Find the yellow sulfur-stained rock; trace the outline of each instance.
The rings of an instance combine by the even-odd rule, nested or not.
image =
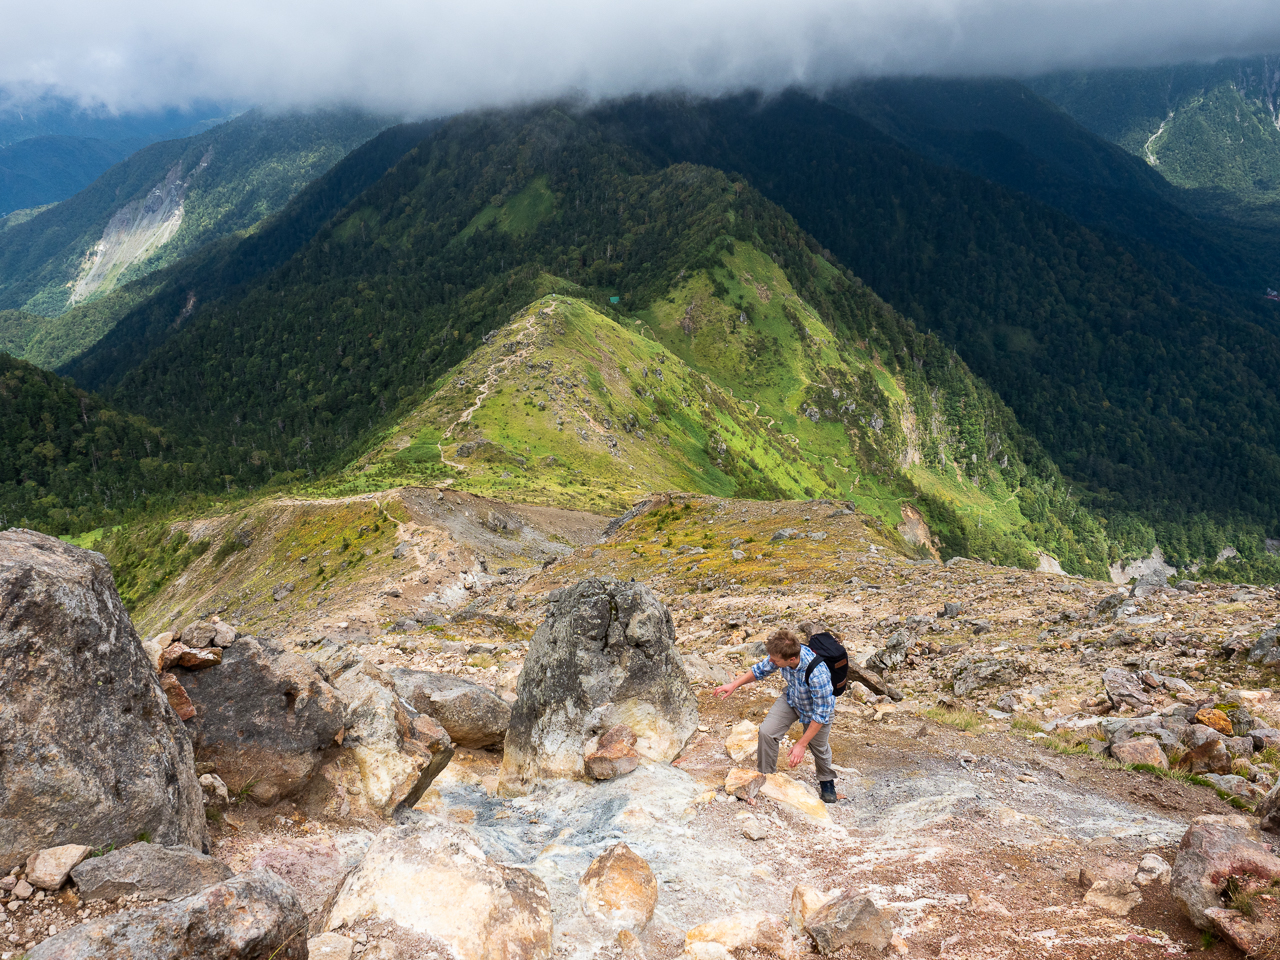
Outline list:
[[[761,795],[793,810],[818,820],[830,821],[830,816],[826,806],[808,786],[781,773],[765,775],[765,782],[760,791]]]
[[[758,727],[749,720],[743,720],[733,727],[725,742],[725,749],[731,759],[736,763],[740,763],[753,759],[757,753],[758,739]]]
[[[1231,721],[1224,712],[1211,708],[1206,708],[1196,712],[1195,721],[1217,731],[1225,736],[1230,737],[1234,735]]]
[[[634,852],[624,843],[617,843],[593,861],[579,881],[581,905],[585,914],[637,933],[643,930],[652,917],[658,894],[656,879],[648,863]]]
[[[798,958],[799,952],[788,924],[782,917],[764,912],[743,912],[702,924],[687,931],[685,938],[685,952],[687,956],[699,958],[716,956],[721,952],[748,950],[789,960]],[[720,946],[721,951],[705,949]]]
[[[802,885],[796,885],[792,891],[789,920],[793,929],[797,934],[803,934],[809,921],[815,913],[838,895],[840,891],[823,892],[813,887]]]
[[[759,793],[765,782],[765,777],[756,770],[741,768],[733,768],[727,773],[724,788],[726,793],[739,799],[754,799]]]

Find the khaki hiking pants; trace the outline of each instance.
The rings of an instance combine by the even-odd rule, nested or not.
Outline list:
[[[800,720],[798,713],[787,703],[785,697],[779,697],[760,726],[758,733],[758,770],[763,773],[773,773],[777,771],[777,759],[779,742],[787,733],[791,726]],[[832,755],[829,743],[830,724],[825,724],[809,743],[808,748],[814,757],[819,781],[832,781],[837,778],[832,766]]]

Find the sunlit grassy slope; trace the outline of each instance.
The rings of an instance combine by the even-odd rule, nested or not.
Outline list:
[[[780,269],[754,247],[740,243],[722,257],[723,269],[684,277],[668,296],[637,317],[611,319],[584,299],[562,293],[544,295],[499,330],[339,480],[344,490],[356,490],[417,479],[443,480],[478,494],[611,512],[623,510],[650,491],[681,490],[760,499],[834,498],[852,502],[895,526],[902,521],[901,503],[922,491],[986,531],[1030,564],[1035,555],[1015,494],[997,479],[976,485],[943,456],[935,466],[924,462],[920,450],[954,448],[961,442],[939,414],[916,411],[906,392],[862,345],[840,341],[811,307],[797,296]]]

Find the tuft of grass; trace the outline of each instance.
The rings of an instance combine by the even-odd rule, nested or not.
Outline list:
[[[482,653],[472,656],[468,661],[468,665],[482,669],[485,669],[496,664],[494,657],[487,653]]]
[[[1218,938],[1215,932],[1211,930],[1203,930],[1200,935],[1200,945],[1202,950],[1209,950],[1218,942]]]
[[[1031,733],[1043,732],[1043,728],[1040,723],[1028,717],[1022,716],[1015,716],[1011,722],[1011,727],[1013,730]]]
[[[955,727],[963,731],[968,732],[981,727],[987,721],[984,716],[974,711],[962,708],[955,709],[940,707],[932,707],[924,710],[924,716],[936,722]]]

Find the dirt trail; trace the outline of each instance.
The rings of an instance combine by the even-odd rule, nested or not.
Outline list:
[[[526,327],[533,339],[527,342],[522,334],[519,341],[525,344],[520,350],[493,363],[488,370],[474,403],[464,411],[459,416],[443,433],[437,445],[442,463],[465,473],[465,465],[446,459],[443,448],[446,441],[452,436],[455,429],[461,425],[469,422],[472,416],[481,406],[501,373],[505,373],[513,365],[523,361],[536,344],[537,332],[537,315],[530,315],[526,320]],[[539,315],[550,317],[554,315],[555,303],[549,307],[539,311]]]

